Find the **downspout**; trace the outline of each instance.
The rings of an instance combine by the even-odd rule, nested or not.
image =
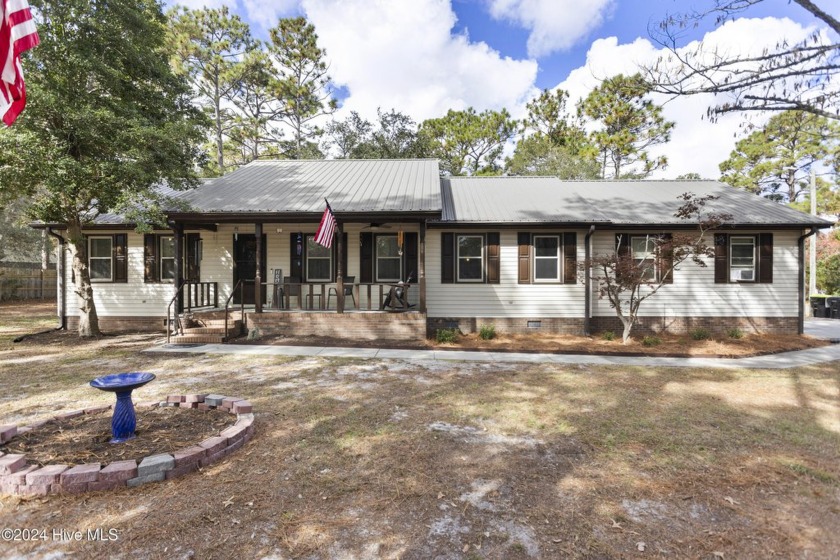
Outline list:
[[[53,232],[48,226],[45,231],[52,237],[58,239],[59,247],[57,262],[57,300],[59,319],[59,323],[55,328],[35,333],[26,334],[14,339],[12,343],[17,343],[22,342],[27,337],[50,333],[55,331],[66,330],[67,326],[66,308],[65,261],[64,248],[66,241],[62,236]]]
[[[817,233],[817,228],[811,227],[810,232],[802,235],[798,238],[799,262],[798,298],[799,299],[798,316],[798,334],[804,334],[805,304],[805,239]],[[815,270],[810,273],[814,274]]]
[[[47,234],[57,239],[59,244],[58,253],[58,258],[56,259],[58,288],[57,292],[58,300],[58,308],[60,324],[55,330],[66,330],[67,326],[66,306],[66,274],[65,247],[66,241],[64,237],[54,232],[50,227],[46,228]]]
[[[595,230],[595,225],[591,225],[589,230],[585,237],[585,262],[584,266],[585,286],[584,334],[586,337],[591,334],[590,330],[591,304],[591,282],[590,271],[591,249],[591,237]]]

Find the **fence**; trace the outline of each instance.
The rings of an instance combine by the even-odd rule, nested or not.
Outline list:
[[[0,301],[12,299],[52,299],[56,298],[57,277],[55,265],[50,263],[48,270],[42,270],[39,263],[22,263],[0,262]]]

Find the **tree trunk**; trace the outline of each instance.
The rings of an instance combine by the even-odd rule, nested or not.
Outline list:
[[[633,326],[633,319],[626,319],[623,317],[619,317],[624,327],[623,332],[622,338],[625,345],[629,343],[631,331]]]
[[[73,259],[74,285],[80,312],[79,317],[78,333],[80,337],[91,337],[100,336],[100,332],[88,267],[86,242],[81,233],[81,226],[77,223],[70,223],[68,227],[69,242],[73,250]]]

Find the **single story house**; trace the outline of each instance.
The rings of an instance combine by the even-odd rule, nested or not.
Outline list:
[[[499,332],[549,332],[580,333],[621,329],[615,313],[579,265],[589,257],[615,251],[617,239],[624,239],[633,254],[645,259],[645,238],[697,227],[675,217],[682,193],[717,196],[708,211],[727,211],[733,219],[714,233],[715,255],[704,267],[685,261],[662,289],[641,307],[639,331],[681,331],[700,326],[719,332],[734,327],[757,332],[802,333],[804,312],[804,239],[832,223],[714,181],[563,181],[550,177],[441,177],[436,160],[385,160],[256,161],[193,189],[178,193],[179,209],[168,212],[168,228],[142,235],[118,215],[101,216],[85,231],[96,306],[102,329],[169,329],[180,308],[198,322],[198,329],[179,328],[177,342],[206,342],[222,338],[209,321],[229,313],[265,333],[290,333],[361,339],[418,339],[444,327],[472,331],[491,323]],[[339,223],[331,250],[313,241],[327,198]],[[382,307],[393,286],[411,277],[403,314]],[[67,271],[58,289],[61,302],[73,296]],[[78,311],[65,304],[68,327],[74,328]],[[61,235],[61,224],[51,224],[51,233]],[[69,256],[62,270],[69,271]]]

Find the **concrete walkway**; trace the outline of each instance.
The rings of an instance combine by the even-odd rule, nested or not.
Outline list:
[[[788,352],[757,357],[733,359],[713,358],[628,357],[624,356],[489,352],[432,350],[411,350],[334,347],[238,345],[214,344],[195,346],[156,346],[145,351],[151,352],[223,354],[269,356],[343,357],[347,358],[487,362],[512,362],[633,366],[654,367],[739,368],[762,369],[784,369],[840,360],[840,343],[821,348]],[[830,324],[812,326],[821,333],[819,338],[840,338],[840,321],[835,320]]]

